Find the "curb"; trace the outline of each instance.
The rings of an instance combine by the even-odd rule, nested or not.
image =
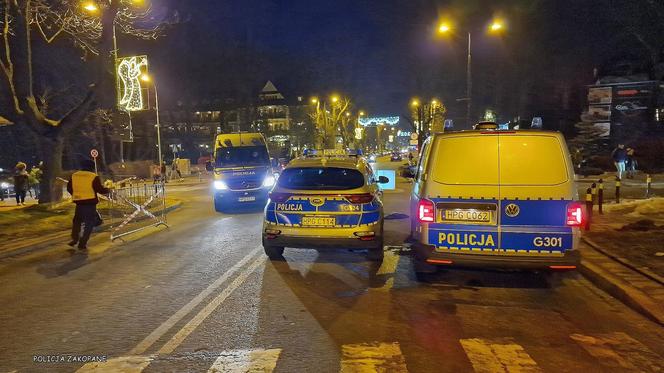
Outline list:
[[[35,242],[33,241],[17,245],[16,247],[5,251],[5,252],[0,253],[0,260],[31,253],[40,249],[46,248],[53,244],[60,242],[64,239],[69,238],[69,231],[65,232],[60,232],[49,235],[48,238]],[[179,202],[165,208],[165,214],[166,214],[182,207],[183,203]],[[110,223],[106,223],[97,228],[97,232],[104,231],[108,231],[112,224]]]
[[[582,260],[579,267],[579,271],[594,284],[636,311],[644,315],[660,325],[664,326],[664,307],[651,298],[640,290],[633,287],[624,281],[612,275],[607,271],[588,261]]]
[[[646,268],[638,267],[634,264],[625,258],[619,257],[612,254],[603,249],[596,243],[590,239],[586,237],[581,237],[582,242],[583,241],[593,249],[596,251],[626,267],[664,286],[664,278]]]

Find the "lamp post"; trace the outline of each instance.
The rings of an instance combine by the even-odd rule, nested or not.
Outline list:
[[[472,78],[472,36],[470,30],[467,33],[467,55],[466,78],[466,96],[465,98],[467,106],[467,124],[469,127],[473,124],[471,118],[472,112],[472,87],[473,83]],[[488,32],[495,34],[504,30],[505,26],[502,20],[494,19],[488,28]],[[438,30],[439,34],[448,34],[452,32],[453,28],[450,23],[444,22],[439,25]]]
[[[141,74],[141,80],[149,83],[151,82],[154,89],[155,95],[155,102],[156,124],[157,136],[158,156],[159,166],[161,167],[163,163],[162,149],[161,145],[160,122],[159,110],[158,91],[156,82],[150,76],[146,74]]]

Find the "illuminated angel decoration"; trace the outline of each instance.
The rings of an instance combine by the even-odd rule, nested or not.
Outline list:
[[[118,76],[122,83],[121,97],[118,103],[120,107],[128,111],[134,111],[145,109],[140,78],[142,73],[142,68],[147,67],[147,58],[143,56],[139,57],[135,56],[122,59],[119,63],[117,72]]]

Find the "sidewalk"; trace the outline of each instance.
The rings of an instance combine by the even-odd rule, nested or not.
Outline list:
[[[654,199],[629,201],[619,204],[605,205],[604,215],[599,215],[595,209],[590,232],[584,232],[582,246],[582,261],[580,271],[598,286],[633,308],[661,324],[664,325],[664,198],[652,198]]]

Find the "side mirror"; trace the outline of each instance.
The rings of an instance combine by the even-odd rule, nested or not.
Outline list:
[[[205,167],[206,171],[210,172],[214,170],[214,168],[211,162],[206,162]]]
[[[379,176],[378,181],[379,184],[384,184],[389,183],[389,178],[388,178],[385,176]]]

